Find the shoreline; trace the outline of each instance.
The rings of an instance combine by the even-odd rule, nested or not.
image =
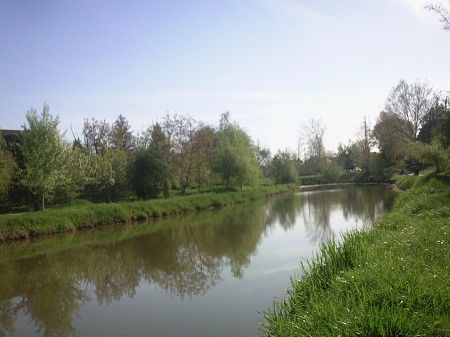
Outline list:
[[[0,243],[13,240],[25,240],[36,237],[70,232],[104,226],[122,224],[132,221],[150,220],[173,215],[186,214],[243,203],[264,199],[287,192],[298,190],[298,186],[290,185],[279,185],[268,187],[262,187],[240,191],[232,191],[221,193],[212,192],[185,196],[177,196],[166,199],[153,199],[141,201],[101,204],[84,203],[49,209],[42,211],[0,215]]]
[[[263,313],[265,320],[260,329],[264,336],[277,336],[281,337],[311,335],[354,336],[358,335],[397,336],[442,336],[450,334],[450,285],[448,278],[450,259],[450,210],[449,177],[435,175],[418,180],[396,199],[393,209],[376,220],[372,229],[365,232],[352,232],[344,236],[341,245],[331,241],[311,260],[302,264],[303,277],[291,277],[291,285],[284,298],[275,301],[272,308],[266,309]]]

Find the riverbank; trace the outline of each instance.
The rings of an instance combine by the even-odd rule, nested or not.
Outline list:
[[[250,202],[297,189],[296,185],[280,185],[248,189],[243,191],[234,191],[219,193],[199,193],[183,196],[177,196],[166,199],[155,199],[140,201],[103,204],[94,204],[81,200],[67,206],[42,211],[0,215],[0,241],[19,239],[59,233],[70,232],[86,228],[123,223],[135,220],[144,220],[177,214],[188,213],[240,203]]]
[[[400,186],[405,185],[409,188],[397,198],[392,211],[378,219],[371,231],[348,233],[340,246],[332,242],[323,248],[317,258],[302,265],[302,278],[293,277],[285,299],[274,303],[273,308],[264,312],[265,322],[260,329],[265,336],[450,336],[450,249],[450,178],[434,175],[426,177],[408,178],[407,184],[399,182]]]

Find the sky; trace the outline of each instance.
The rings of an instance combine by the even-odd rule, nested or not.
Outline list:
[[[168,114],[187,115],[216,127],[222,113],[229,111],[233,122],[237,123],[257,142],[274,152],[286,149],[296,151],[303,124],[313,119],[320,120],[325,127],[324,142],[327,150],[335,152],[339,143],[347,144],[356,139],[365,117],[372,128],[391,90],[402,78],[409,83],[427,81],[438,92],[450,91],[450,32],[444,31],[437,15],[424,9],[424,4],[433,1],[411,0],[323,0],[317,1],[295,0],[68,0],[5,0],[0,2],[0,129],[21,129],[26,122],[26,112],[32,108],[40,112],[45,102],[49,105],[51,114],[59,117],[61,130],[68,139],[81,134],[84,120],[93,118],[111,123],[121,114],[126,117],[134,133],[141,132]]]

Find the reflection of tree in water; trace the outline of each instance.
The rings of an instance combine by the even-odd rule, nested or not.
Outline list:
[[[133,297],[142,282],[156,284],[171,295],[175,295],[181,298],[204,294],[222,280],[221,273],[225,265],[230,266],[233,274],[237,277],[242,277],[243,271],[250,263],[250,257],[256,249],[262,230],[262,212],[260,207],[250,207],[225,208],[222,212],[168,220],[164,222],[163,230],[111,242],[79,245],[74,248],[41,254],[33,257],[2,262],[0,266],[0,336],[12,333],[18,315],[28,316],[41,336],[67,336],[75,334],[72,321],[78,315],[81,307],[91,300],[89,294],[95,294],[99,304],[107,304],[119,300],[124,296]]]
[[[79,315],[80,308],[87,302],[93,300],[89,296],[95,295],[99,304],[107,304],[119,300],[124,296],[133,297],[142,282],[158,285],[169,294],[184,298],[203,294],[220,282],[222,269],[227,265],[235,277],[242,278],[245,270],[250,264],[250,257],[256,250],[263,232],[278,224],[287,230],[295,225],[297,216],[302,214],[311,240],[322,242],[331,235],[330,222],[330,212],[339,202],[346,217],[355,214],[361,219],[366,212],[372,216],[381,211],[383,203],[369,193],[344,189],[338,192],[305,192],[298,194],[290,194],[271,200],[264,208],[258,203],[223,209],[219,212],[199,214],[187,217],[168,219],[154,224],[164,229],[158,231],[152,229],[153,224],[117,228],[110,235],[121,238],[117,240],[106,237],[109,231],[88,243],[72,244],[74,248],[55,250],[51,247],[39,254],[33,253],[32,257],[20,259],[12,258],[0,264],[0,336],[12,333],[18,316],[22,314],[28,317],[42,336],[71,335],[75,334],[72,322],[73,318]],[[143,234],[132,234],[142,228],[146,230]],[[70,238],[75,241],[83,235]]]
[[[1,314],[0,321],[4,329],[12,333],[13,325],[12,321],[21,311],[25,316],[29,316],[38,333],[43,336],[49,336],[62,335],[66,336],[73,335],[75,331],[72,325],[72,316],[78,314],[80,308],[89,298],[74,277],[73,273],[61,271],[59,263],[45,254],[31,259],[10,262],[2,266],[8,275],[7,282],[11,282],[12,287],[3,284],[5,280],[2,276],[0,283],[1,295]],[[9,310],[9,315],[4,309]]]
[[[379,216],[387,209],[391,207],[395,198],[395,194],[389,189],[384,186],[376,185],[368,185],[370,186],[347,188],[343,188],[341,192],[343,196],[343,214],[346,219],[351,216],[356,217],[358,223],[360,219],[362,223],[361,228],[368,229],[371,225],[373,219]]]
[[[292,193],[290,193],[279,197],[272,200],[265,206],[264,223],[266,230],[275,225],[279,225],[287,231],[295,226],[296,222],[296,217],[300,209],[296,195]]]
[[[264,215],[261,207],[257,205],[251,207],[248,205],[238,207],[239,212],[232,208],[224,210],[223,215],[219,224],[209,227],[215,232],[212,236],[211,247],[210,251],[217,255],[222,254],[226,265],[230,266],[232,274],[237,278],[242,278],[244,274],[244,269],[250,265],[250,257],[256,250],[261,238],[261,234],[263,230],[263,221]]]
[[[382,214],[385,209],[391,206],[395,198],[395,194],[389,189],[384,186],[374,185],[367,186],[352,186],[321,190],[307,191],[300,193],[301,207],[304,223],[312,243],[325,243],[330,239],[335,238],[336,233],[333,232],[330,226],[330,217],[332,212],[338,208],[342,210],[344,219],[355,218],[357,226],[360,220],[363,223],[359,227],[364,229],[369,228],[374,218]]]
[[[181,298],[186,296],[201,295],[205,294],[209,289],[222,280],[220,276],[223,265],[221,259],[210,256],[204,246],[204,235],[209,234],[187,225],[179,230],[170,231],[162,239],[160,235],[152,237],[151,240],[146,239],[140,246],[148,245],[145,254],[141,254],[142,257],[147,257],[148,263],[142,264],[143,278],[149,282],[158,284],[159,287],[171,294],[175,294]],[[168,246],[171,249],[163,249]],[[160,241],[158,243],[152,240]]]
[[[332,193],[326,193],[306,192],[299,195],[300,196],[303,220],[305,227],[311,242],[316,243],[325,243],[334,237],[334,233],[330,226],[330,215],[333,208],[333,203],[336,199],[332,198]]]
[[[0,300],[0,335],[1,337],[12,334],[14,330],[14,326],[15,318],[19,310],[13,303],[13,302],[8,300],[6,301]]]

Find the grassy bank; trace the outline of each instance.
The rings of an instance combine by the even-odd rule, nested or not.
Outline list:
[[[372,231],[347,234],[341,246],[333,243],[323,247],[317,258],[304,264],[301,278],[293,277],[285,299],[276,301],[272,309],[264,312],[265,322],[261,330],[265,336],[450,336],[450,179],[442,176],[408,177],[408,181],[399,182],[411,188],[399,196],[392,211],[378,219]]]
[[[69,232],[79,229],[111,224],[123,223],[134,220],[143,220],[181,213],[187,213],[239,203],[248,202],[291,190],[297,187],[292,185],[275,186],[254,188],[241,191],[218,193],[201,193],[172,197],[168,199],[161,199],[110,204],[94,204],[84,201],[77,201],[71,205],[47,210],[43,212],[31,212],[15,214],[0,215],[0,241],[25,238],[56,233]]]

